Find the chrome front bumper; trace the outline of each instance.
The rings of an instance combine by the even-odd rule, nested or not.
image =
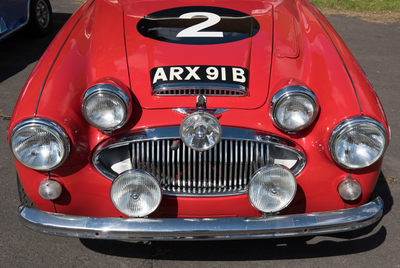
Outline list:
[[[354,230],[362,228],[377,222],[381,218],[383,211],[383,201],[380,197],[360,207],[334,211],[294,215],[239,218],[157,218],[131,218],[127,219],[121,218],[96,218],[80,216],[72,216],[45,212],[20,205],[19,210],[20,218],[24,225],[34,230],[48,234],[84,238],[148,240],[200,240],[272,238],[290,237],[327,234]]]

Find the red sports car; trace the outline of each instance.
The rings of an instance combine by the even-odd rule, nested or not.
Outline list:
[[[383,213],[382,198],[370,199],[379,174],[383,156],[389,142],[390,133],[383,109],[364,73],[342,40],[321,13],[307,0],[212,0],[155,1],[151,0],[88,0],[68,21],[44,54],[29,78],[15,108],[9,128],[9,143],[16,163],[21,201],[19,213],[23,223],[34,230],[50,234],[88,238],[149,240],[262,238],[316,235],[354,230],[377,222]]]

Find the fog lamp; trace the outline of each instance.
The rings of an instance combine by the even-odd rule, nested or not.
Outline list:
[[[196,112],[186,117],[181,124],[180,129],[180,135],[183,142],[189,147],[194,150],[199,151],[205,151],[210,149],[214,147],[220,140],[222,133],[222,129],[220,124],[217,118],[210,114],[206,112]]]
[[[274,213],[283,209],[289,205],[295,196],[297,188],[297,183],[294,175],[291,170],[283,166],[277,165],[273,165],[271,166],[267,166],[260,169],[254,174],[249,183],[248,196],[250,203],[258,210],[264,213]]]
[[[346,201],[354,201],[358,199],[361,195],[362,191],[360,183],[357,180],[353,179],[344,179],[338,186],[338,190],[340,197]]]
[[[39,186],[39,195],[43,198],[47,200],[54,200],[58,198],[61,194],[62,190],[62,186],[57,181],[48,179],[43,181],[42,181]]]
[[[115,207],[121,212],[132,217],[143,217],[148,215],[155,211],[160,204],[162,195],[160,185],[156,179],[145,171],[137,170],[128,170],[118,176],[114,181],[111,187],[111,199]]]

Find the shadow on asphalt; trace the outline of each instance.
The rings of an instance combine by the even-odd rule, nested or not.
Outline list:
[[[391,194],[389,186],[387,182],[386,178],[382,172],[381,172],[374,190],[373,195],[372,193],[372,198],[379,196],[383,199],[384,203],[384,212],[383,210],[384,215],[385,215],[391,211],[393,204],[393,198]]]
[[[385,227],[381,227],[378,231],[367,237],[356,239],[341,241],[324,240],[314,244],[308,244],[307,238],[263,240],[258,240],[214,241],[208,242],[202,241],[184,242],[150,242],[146,243],[140,242],[135,243],[118,241],[97,240],[81,239],[82,244],[88,248],[99,253],[122,257],[167,260],[214,261],[239,261],[262,260],[296,259],[309,258],[313,258],[346,255],[369,251],[378,247],[385,241],[387,233]]]
[[[51,33],[43,37],[38,38],[33,37],[24,30],[17,32],[1,42],[0,43],[0,83],[5,80],[26,68],[25,67],[39,59],[55,36],[71,15],[67,13],[54,13],[53,16],[54,24]]]
[[[379,223],[360,230],[350,232],[331,235],[318,238],[319,243],[311,241],[312,237],[277,239],[212,241],[208,241],[146,242],[130,242],[110,240],[102,240],[80,239],[81,243],[89,249],[102,254],[132,258],[141,258],[167,260],[213,261],[234,261],[257,260],[270,260],[291,259],[314,258],[347,255],[370,251],[378,247],[385,241],[387,234],[386,228],[382,226],[375,231],[374,230]],[[385,204],[384,215],[388,213],[391,209],[393,204],[393,199],[388,185],[382,172],[381,172],[374,192],[372,197],[381,196]]]

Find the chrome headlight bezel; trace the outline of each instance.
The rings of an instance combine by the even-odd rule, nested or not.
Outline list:
[[[93,86],[88,89],[85,93],[83,97],[82,104],[82,113],[87,122],[94,127],[102,131],[107,132],[111,132],[116,130],[124,126],[130,117],[132,112],[132,108],[131,101],[130,97],[124,91],[118,87],[114,85],[105,83],[101,83]],[[99,124],[90,119],[89,115],[87,114],[86,107],[88,100],[98,94],[104,94],[109,95],[118,99],[123,105],[124,116],[120,123],[117,124],[112,127],[106,127]]]
[[[362,116],[357,116],[345,120],[336,125],[332,131],[329,138],[329,142],[328,146],[330,154],[334,161],[340,166],[347,169],[360,169],[368,167],[374,164],[381,159],[388,145],[389,140],[387,131],[385,127],[381,123],[374,119],[368,117]],[[354,128],[361,125],[368,125],[368,127],[375,127],[376,130],[382,134],[385,143],[380,152],[373,160],[367,162],[363,165],[357,165],[346,162],[341,161],[337,155],[335,145],[339,137]]]
[[[57,168],[63,164],[68,157],[71,149],[70,142],[69,138],[64,129],[56,123],[50,120],[42,118],[31,118],[22,121],[15,126],[12,131],[10,135],[9,142],[10,148],[15,158],[23,165],[35,170],[44,171],[48,171],[53,170]],[[34,166],[23,161],[19,155],[15,153],[13,146],[14,139],[18,133],[22,130],[28,127],[40,127],[47,130],[59,140],[61,146],[63,150],[63,155],[58,163],[50,166],[44,167],[40,167]]]
[[[289,86],[284,88],[280,90],[272,97],[270,105],[270,116],[275,126],[279,129],[285,132],[292,133],[297,132],[303,130],[308,127],[313,123],[319,112],[319,104],[316,96],[313,91],[303,86],[298,85]],[[313,108],[313,114],[308,121],[304,124],[295,128],[288,128],[283,125],[279,120],[277,116],[277,111],[279,107],[283,100],[285,100],[290,97],[297,96],[295,95],[305,98],[312,104]]]

